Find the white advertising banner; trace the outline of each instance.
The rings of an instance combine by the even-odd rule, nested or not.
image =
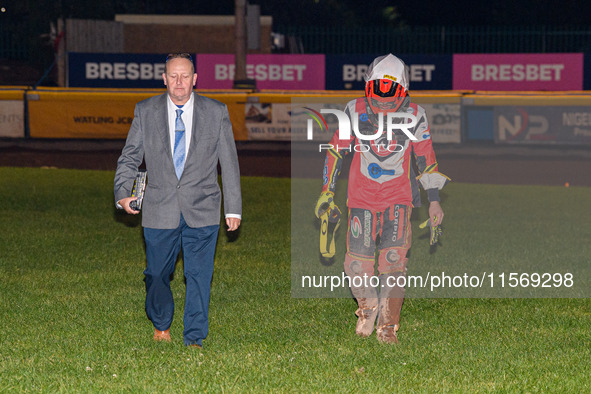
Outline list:
[[[494,111],[494,118],[495,142],[502,143],[556,144],[563,144],[586,145],[591,144],[591,113],[588,106],[495,106]]]
[[[461,104],[423,104],[422,102],[421,106],[425,109],[429,123],[432,141],[435,143],[461,143]]]
[[[248,140],[289,141],[291,137],[290,124],[290,112],[291,104],[287,103],[247,103],[245,106],[245,124],[248,131]]]
[[[24,123],[24,100],[0,100],[0,137],[9,137],[22,138],[25,136]]]
[[[330,104],[306,103],[299,104],[292,108],[292,104],[284,103],[247,103],[245,107],[245,121],[249,140],[284,141],[294,140],[301,141],[306,140],[306,122],[313,114],[317,114],[321,108],[343,109],[343,104]],[[434,143],[461,143],[461,137],[461,108],[460,104],[420,104],[426,111],[430,124],[432,139]],[[326,128],[320,127],[315,130],[313,141],[329,141],[338,126],[336,116],[324,116],[323,120],[327,122]]]

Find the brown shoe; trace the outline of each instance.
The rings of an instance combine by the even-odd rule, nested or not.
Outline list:
[[[191,348],[202,349],[202,346],[198,344],[191,344],[187,346]]]
[[[171,342],[171,339],[169,329],[165,330],[166,331],[161,331],[157,329],[155,329],[153,340],[161,342],[159,341]]]

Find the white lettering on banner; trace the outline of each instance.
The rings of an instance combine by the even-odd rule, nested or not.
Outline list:
[[[88,79],[117,80],[139,80],[160,80],[165,70],[165,63],[125,63],[117,62],[113,63],[103,62],[98,63],[92,62],[87,62],[85,65],[85,78]]]
[[[216,81],[227,80],[232,79],[233,81],[234,67],[221,64],[216,64],[214,68],[214,77]],[[229,75],[229,68],[231,68],[232,76]]]
[[[343,64],[343,81],[362,81],[365,73],[366,73],[368,66],[364,64],[352,65],[354,64]]]
[[[126,77],[125,68],[125,64],[123,63],[114,63],[114,79],[125,79]]]
[[[515,115],[512,122],[503,115],[500,115],[498,119],[498,131],[500,140],[509,140],[516,136],[520,132],[526,131],[523,140],[532,139],[532,136],[545,134],[549,128],[549,122],[544,116],[538,115],[529,115],[527,122],[524,126],[523,122],[524,118],[520,115]]]
[[[152,70],[149,64],[141,64],[140,67],[140,78],[143,79],[151,79],[152,75],[153,77]]]
[[[498,65],[492,64],[473,64],[471,68],[471,80],[474,81],[560,81],[562,76],[562,72],[565,68],[565,64],[502,64]]]
[[[139,77],[139,65],[136,63],[129,63],[127,67],[127,79],[132,80],[137,80]]]
[[[499,136],[500,140],[506,140],[517,134],[522,127],[522,116],[514,116],[513,122],[510,122],[506,117],[501,115],[498,120],[498,128]]]
[[[424,82],[422,81],[430,82],[432,79],[432,73],[435,69],[435,65],[428,64],[424,65],[415,64],[410,66],[410,80],[416,82]]]
[[[591,137],[591,130],[583,129],[576,127],[574,129],[574,135],[577,136]]]
[[[303,64],[247,64],[246,69],[248,78],[254,79],[258,81],[302,81],[304,77],[304,72],[307,68],[307,65]],[[216,64],[214,67],[214,77],[216,81],[233,80],[235,72],[235,64]]]
[[[428,82],[432,81],[433,73],[437,67],[433,64],[413,64],[409,66],[410,70],[409,74],[411,82]],[[354,81],[364,81],[364,74],[366,73],[368,66],[364,64],[360,64],[356,65],[352,64],[344,64],[342,71],[343,81],[347,82]]]
[[[23,121],[23,116],[19,114],[8,114],[0,113],[0,124],[2,124],[19,123]]]
[[[564,126],[591,126],[591,113],[585,112],[574,112],[570,113],[563,113],[563,122],[562,122]]]

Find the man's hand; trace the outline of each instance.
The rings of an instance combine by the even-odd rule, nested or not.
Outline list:
[[[237,230],[241,223],[241,219],[233,217],[230,217],[226,218],[226,224],[228,227],[227,231],[233,231]]]
[[[132,200],[133,201],[137,200],[137,197],[128,197],[122,199],[117,202],[125,211],[125,212],[129,214],[136,215],[140,213],[140,211],[137,211],[130,208],[130,204]]]
[[[429,218],[424,223],[420,224],[419,228],[424,228],[429,226],[430,230],[430,245],[434,245],[437,244],[439,238],[442,234],[441,224],[444,214],[439,202],[434,201],[430,203],[429,212]]]
[[[431,225],[433,226],[437,226],[441,224],[444,216],[444,213],[439,202],[438,201],[434,201],[430,203],[429,210],[429,217],[431,220]]]

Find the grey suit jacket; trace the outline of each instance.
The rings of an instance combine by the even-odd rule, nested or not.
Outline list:
[[[142,225],[149,228],[166,229],[176,228],[179,224],[181,212],[189,227],[203,227],[220,223],[220,212],[222,196],[218,182],[218,161],[221,167],[225,214],[241,214],[241,193],[239,168],[235,144],[227,106],[220,102],[194,93],[194,106],[191,142],[186,158],[184,170],[180,180],[177,179],[174,168],[168,128],[167,93],[140,101],[135,108],[133,121],[129,131],[126,143],[118,160],[114,183],[115,202],[131,195],[134,181],[139,165],[145,160],[147,172],[147,183],[142,208]]]

